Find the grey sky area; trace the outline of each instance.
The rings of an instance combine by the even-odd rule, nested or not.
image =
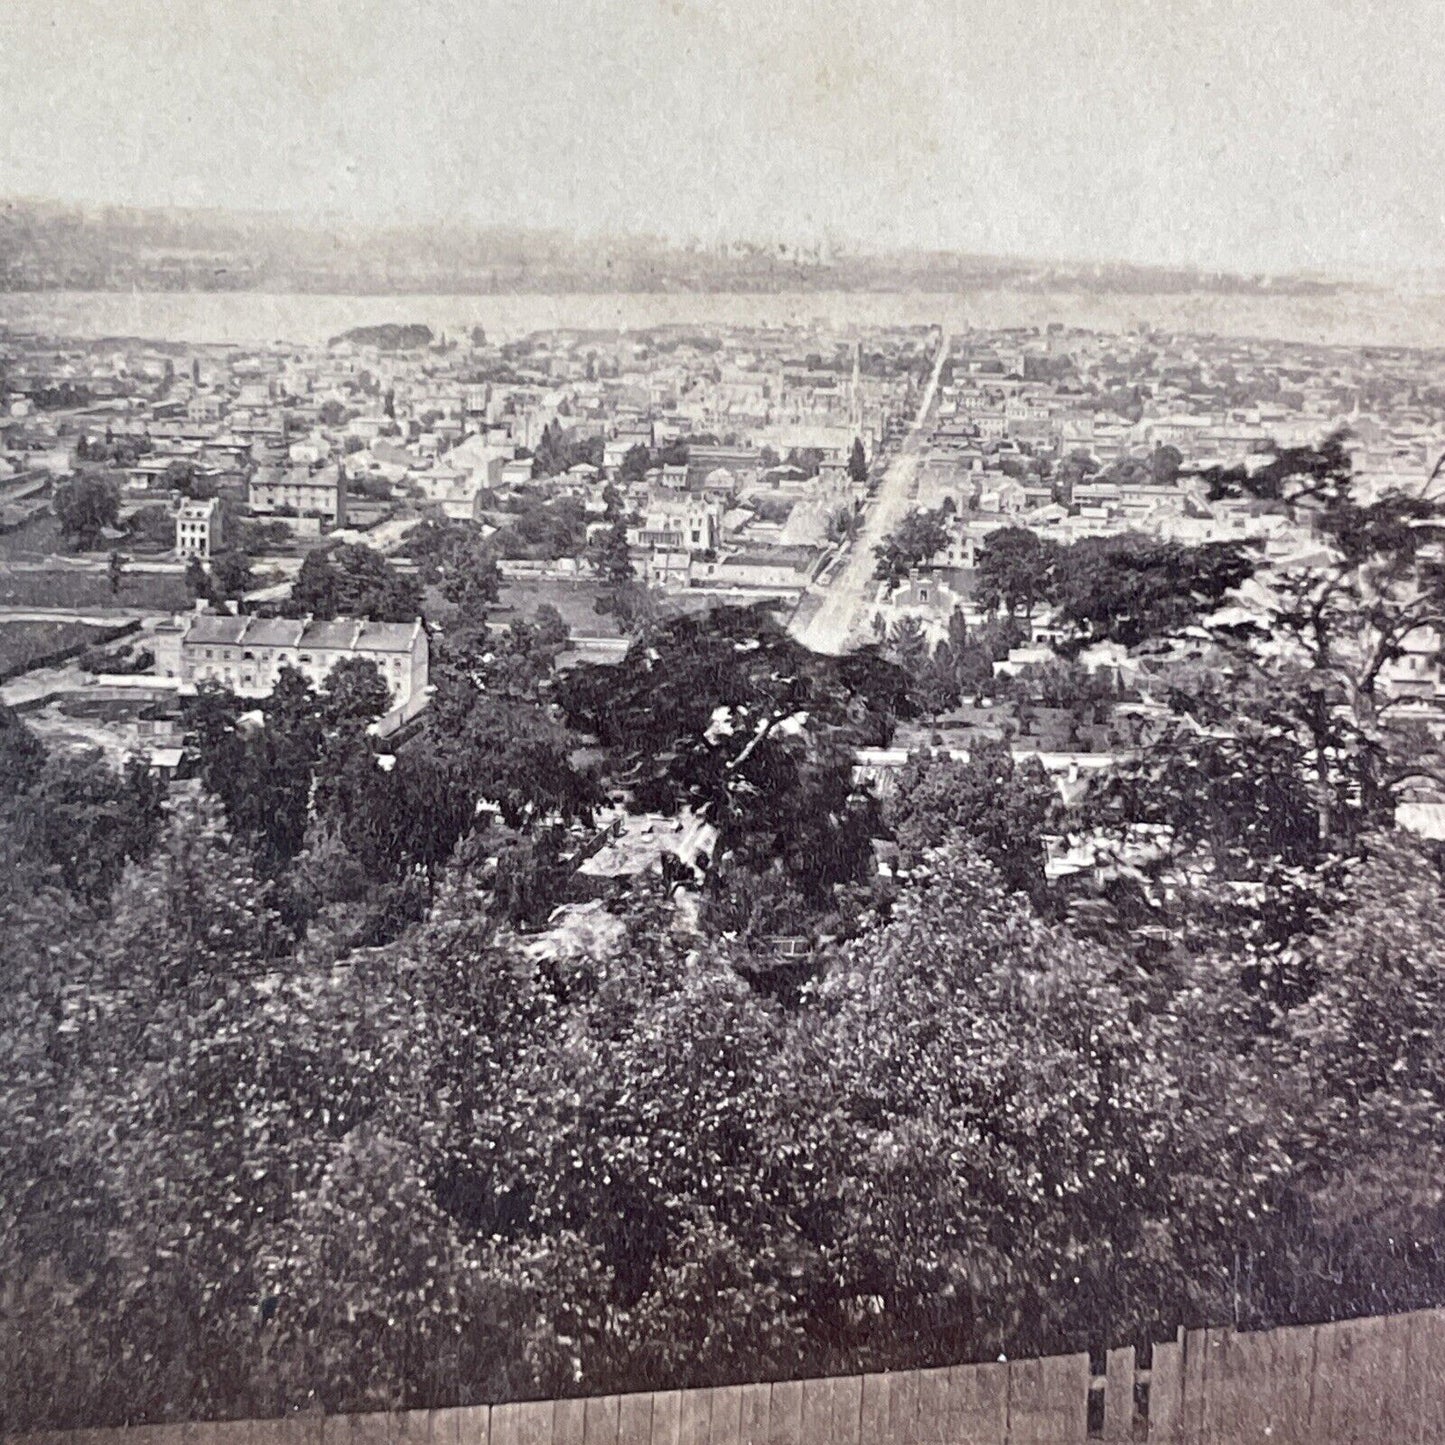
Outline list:
[[[1053,0],[1046,4],[752,0],[289,0],[5,0],[0,15],[0,194],[120,203],[274,209],[377,221],[439,218],[702,238],[837,239],[846,243],[1205,265],[1247,270],[1319,269],[1359,273],[1441,266],[1445,253],[1445,26],[1440,0]]]

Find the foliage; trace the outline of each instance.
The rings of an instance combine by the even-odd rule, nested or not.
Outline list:
[[[253,585],[252,572],[249,559],[244,551],[233,548],[221,552],[211,560],[210,573],[213,593],[225,598],[236,598],[248,591]]]
[[[158,504],[150,504],[139,508],[130,516],[127,523],[132,537],[151,546],[169,548],[174,545],[176,533],[174,515],[168,507]]]
[[[381,554],[362,544],[342,543],[314,550],[306,556],[284,608],[283,616],[309,615],[323,619],[346,617],[396,622],[413,621],[421,614],[421,591],[415,579],[397,572]]]
[[[1209,543],[1193,546],[1125,534],[1079,540],[1063,551],[1055,565],[1057,616],[1073,628],[1078,645],[1108,640],[1132,646],[1179,631],[1209,613],[1254,572],[1254,563],[1237,543]]]
[[[1031,617],[1036,606],[1054,601],[1055,571],[1059,561],[1058,545],[1024,527],[1005,527],[990,533],[985,539],[977,558],[978,581],[976,597],[981,607],[990,612],[1002,607],[1010,617],[1021,614],[1026,618]]]
[[[853,482],[861,484],[868,480],[868,467],[866,455],[860,438],[855,438],[850,453],[848,463],[848,475]]]
[[[120,493],[117,484],[109,478],[88,473],[83,473],[61,484],[54,493],[52,507],[61,529],[62,536],[73,551],[93,550],[99,545],[104,530],[117,528]]]
[[[905,854],[915,859],[955,837],[964,839],[998,869],[1001,882],[1039,902],[1045,890],[1045,837],[1058,830],[1063,809],[1058,792],[1035,758],[1018,765],[1005,744],[986,742],[973,747],[966,761],[928,752],[911,755],[886,800],[884,815]]]
[[[925,511],[914,508],[886,539],[874,548],[877,559],[876,576],[896,587],[916,567],[928,561],[948,544],[949,535],[944,508]]]

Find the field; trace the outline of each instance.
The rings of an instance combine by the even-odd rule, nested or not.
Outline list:
[[[504,582],[500,595],[500,607],[513,610],[517,616],[530,619],[541,604],[549,603],[558,610],[574,636],[613,637],[621,635],[614,617],[595,611],[595,600],[606,590],[603,585],[591,580],[573,582],[559,579],[527,580]]]
[[[0,563],[22,557],[37,560],[62,550],[58,521],[48,510],[32,517],[22,525],[8,532],[0,532]]]
[[[102,639],[110,631],[72,622],[0,621],[0,677],[15,675],[33,666],[40,665],[73,647],[89,645]]]
[[[160,612],[185,611],[191,604],[182,574],[141,572],[131,568],[124,574],[118,595],[112,595],[105,571],[72,571],[55,568],[41,571],[5,569],[0,563],[0,605],[42,608],[145,608]]]

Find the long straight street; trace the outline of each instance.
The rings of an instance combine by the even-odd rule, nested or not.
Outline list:
[[[858,529],[848,544],[841,562],[830,569],[827,583],[813,583],[811,589],[823,594],[821,606],[795,628],[798,640],[814,651],[839,654],[862,642],[867,625],[866,604],[874,589],[875,547],[896,527],[908,511],[944,364],[950,352],[951,336],[945,328],[912,428],[887,468],[876,493],[864,509]]]

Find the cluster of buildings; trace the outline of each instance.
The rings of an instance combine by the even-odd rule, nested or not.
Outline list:
[[[863,495],[862,472],[900,428],[927,362],[929,335],[924,328],[879,329],[843,337],[817,328],[676,328],[637,335],[558,331],[496,346],[479,333],[398,349],[387,328],[358,332],[321,347],[164,346],[133,342],[86,345],[23,335],[0,339],[7,370],[0,402],[0,527],[18,526],[46,508],[55,485],[78,470],[103,471],[121,487],[121,524],[140,510],[164,505],[173,516],[176,559],[209,559],[242,541],[241,521],[265,522],[269,547],[302,551],[337,535],[365,539],[385,521],[432,515],[493,529],[511,510],[576,499],[594,520],[607,512],[609,488],[622,493],[638,573],[660,587],[797,587],[806,583],[845,511]]]
[[[920,508],[948,508],[950,544],[900,590],[879,589],[874,602],[887,623],[903,612],[934,622],[954,605],[966,605],[976,550],[988,533],[1004,525],[1023,526],[1063,544],[1133,531],[1192,545],[1218,541],[1251,542],[1276,561],[1309,547],[1309,534],[1275,510],[1248,499],[1210,497],[1210,472],[1252,466],[1279,447],[1313,444],[1335,430],[1347,429],[1355,473],[1366,493],[1392,489],[1422,493],[1445,452],[1445,393],[1438,356],[1407,350],[1326,347],[1260,340],[1164,335],[1145,329],[1116,336],[1050,326],[956,337],[941,379],[914,500]]]
[[[48,511],[58,483],[84,470],[112,478],[122,494],[119,546],[140,548],[123,530],[139,511],[164,507],[169,520],[152,565],[177,569],[242,545],[271,577],[292,575],[307,550],[340,538],[391,551],[413,523],[427,516],[510,536],[516,519],[557,511],[584,518],[567,547],[501,554],[503,575],[588,580],[598,534],[621,522],[636,576],[661,591],[796,600],[827,566],[915,415],[939,342],[934,328],[672,327],[635,335],[559,329],[499,345],[480,334],[431,336],[422,328],[370,328],[319,346],[192,346],[0,336],[0,533],[23,528]],[[1410,351],[1050,327],[961,333],[951,342],[909,503],[948,511],[949,544],[902,586],[864,600],[886,626],[904,614],[941,627],[955,608],[971,609],[970,578],[983,537],[1010,522],[1061,542],[1138,530],[1184,542],[1250,540],[1283,559],[1306,540],[1275,510],[1209,496],[1208,470],[1348,426],[1357,472],[1371,487],[1424,487],[1445,448],[1445,397],[1437,356]],[[285,661],[319,680],[344,655],[375,660],[401,712],[423,706],[427,692],[425,628],[416,624],[264,620],[195,614],[155,627],[157,679],[182,689],[213,678],[248,696],[265,695]]]

